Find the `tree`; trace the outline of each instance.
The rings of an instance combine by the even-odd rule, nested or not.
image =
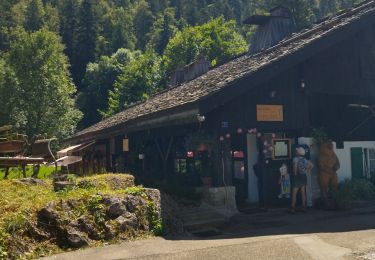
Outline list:
[[[104,23],[102,35],[107,39],[109,44],[108,49],[109,47],[109,53],[112,53],[121,48],[134,49],[137,40],[133,30],[133,20],[130,12],[121,7],[112,9],[112,10],[104,16]]]
[[[87,64],[95,60],[95,55],[97,35],[97,26],[95,18],[94,9],[94,1],[90,0],[83,0],[78,13],[78,21],[76,33],[76,45],[74,55],[72,67],[73,77],[77,85],[81,86],[81,82],[84,76]]]
[[[84,117],[80,124],[82,127],[86,127],[101,120],[101,111],[108,111],[108,97],[109,91],[112,91],[114,83],[123,70],[126,65],[133,60],[142,54],[138,51],[133,52],[127,49],[120,49],[111,56],[103,56],[95,63],[89,63],[87,67],[85,76],[83,83],[84,91],[79,96],[77,103],[82,112],[84,112]]]
[[[77,25],[78,21],[78,15],[76,10],[78,9],[79,5],[77,0],[62,0],[59,5],[60,27],[60,33],[62,40],[66,47],[65,52],[71,62],[75,60],[74,58],[76,41],[76,33],[75,29]]]
[[[59,37],[55,34],[44,29],[31,33],[20,30],[15,31],[10,45],[10,49],[4,56],[7,63],[17,84],[17,88],[13,92],[9,101],[17,112],[17,117],[16,122],[10,122],[18,125],[30,138],[37,134],[45,133],[49,136],[55,136],[62,138],[69,136],[74,132],[77,123],[81,117],[81,112],[74,108],[74,100],[72,97],[76,90],[69,75],[67,59],[63,52],[64,47],[61,43]]]
[[[31,0],[28,5],[27,4],[25,19],[26,17],[24,26],[27,31],[34,31],[38,30],[42,27],[44,23],[43,18],[44,20],[44,9],[43,4],[41,0]]]
[[[16,94],[18,85],[13,72],[2,57],[0,57],[0,102],[1,106],[0,115],[0,125],[6,125],[11,124],[16,121],[16,115],[17,115],[16,111],[17,107],[13,105],[17,102],[14,92]]]
[[[212,65],[221,64],[227,61],[233,57],[241,54],[247,51],[248,47],[246,42],[242,36],[236,31],[236,25],[234,21],[225,21],[223,17],[214,19],[203,25],[192,27],[188,27],[183,30],[178,32],[169,42],[165,50],[163,59],[165,67],[168,73],[172,71],[179,65],[185,65],[194,61],[199,55],[203,55],[208,58]]]
[[[142,0],[143,1],[140,1],[135,11],[134,15],[134,19],[133,21],[135,29],[135,33],[137,38],[137,48],[143,50],[145,49],[148,40],[147,36],[150,31],[151,30],[154,19],[153,15],[147,2]]]
[[[132,104],[136,102],[148,99],[153,94],[162,89],[160,87],[163,74],[160,68],[161,59],[152,51],[148,50],[148,51],[132,61],[127,65],[125,66],[123,71],[114,84],[114,90],[109,92],[108,110],[102,114],[106,117],[114,114],[128,107]]]
[[[162,15],[159,16],[154,23],[152,30],[149,35],[149,45],[153,47],[158,54],[162,54],[170,38],[172,38],[178,30],[178,23],[175,17],[175,8],[167,8]]]

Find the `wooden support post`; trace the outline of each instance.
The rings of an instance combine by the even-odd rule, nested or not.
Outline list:
[[[9,168],[7,165],[5,168],[5,172],[4,179],[7,179],[9,174]]]
[[[33,171],[32,178],[38,178],[38,176],[40,169],[40,165],[38,164],[33,166]]]
[[[167,164],[169,156],[172,146],[174,139],[173,135],[169,140],[168,146],[166,152],[165,150],[165,154],[163,151],[156,138],[154,141],[156,145],[160,156],[162,160],[162,165],[163,176],[166,176],[167,174]]]
[[[26,165],[23,165],[21,166],[22,168],[23,177],[26,178],[27,177],[26,172]]]

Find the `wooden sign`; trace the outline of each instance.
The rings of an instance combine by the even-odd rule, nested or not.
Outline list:
[[[123,152],[129,152],[129,139],[125,138],[127,139],[123,139]]]
[[[257,121],[262,122],[280,122],[284,121],[283,114],[283,106],[281,105],[257,105]]]

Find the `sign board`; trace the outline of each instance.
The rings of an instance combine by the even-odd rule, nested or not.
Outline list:
[[[127,139],[123,139],[123,152],[129,152],[129,139],[125,138]]]
[[[282,122],[284,121],[283,110],[283,106],[281,105],[257,105],[257,121],[262,122]]]
[[[272,140],[273,150],[273,160],[286,160],[291,159],[292,155],[291,150],[291,139],[274,139]]]

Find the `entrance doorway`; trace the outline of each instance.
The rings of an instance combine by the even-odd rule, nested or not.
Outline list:
[[[258,179],[256,175],[255,174],[253,167],[258,161],[258,155],[259,153],[257,143],[257,138],[255,134],[247,134],[247,149],[248,171],[248,202],[253,203],[258,203],[259,201],[258,184]]]

